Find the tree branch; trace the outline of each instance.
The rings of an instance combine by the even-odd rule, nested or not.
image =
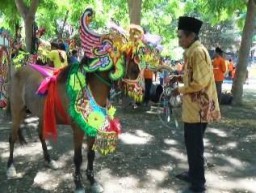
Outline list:
[[[29,10],[29,13],[27,13],[31,16],[34,16],[37,10],[40,0],[32,0]]]
[[[16,6],[22,17],[24,20],[26,18],[26,14],[28,10],[28,9],[24,3],[24,1],[22,0],[15,0],[15,2]]]

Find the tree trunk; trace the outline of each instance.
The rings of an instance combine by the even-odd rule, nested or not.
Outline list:
[[[248,57],[250,52],[250,47],[252,43],[252,38],[253,38],[256,14],[256,5],[254,0],[249,0],[247,6],[247,13],[245,23],[243,30],[242,37],[241,45],[239,50],[239,54],[237,66],[236,71],[236,77],[233,83],[232,88],[232,93],[234,97],[233,100],[233,105],[242,105],[243,85],[246,78],[246,74],[248,61]]]
[[[31,53],[32,53],[33,50],[32,49],[33,45],[32,47],[33,38],[32,40],[33,32],[32,34],[33,30],[33,25],[32,25],[34,21],[34,18],[32,17],[26,17],[25,22],[24,20],[25,24],[25,34],[26,50]]]
[[[140,25],[141,17],[141,12],[142,0],[128,0],[128,5],[129,13],[130,23],[131,23],[135,24]]]
[[[35,18],[35,14],[39,4],[39,0],[31,0],[31,2],[29,7],[27,7],[23,0],[15,0],[15,1],[17,8],[23,19],[25,24],[25,36],[26,50],[31,53],[32,53],[32,26]]]

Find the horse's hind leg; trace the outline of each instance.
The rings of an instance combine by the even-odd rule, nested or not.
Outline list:
[[[88,137],[87,142],[87,146],[88,150],[87,157],[88,160],[86,173],[87,177],[87,178],[92,186],[92,192],[94,192],[99,193],[104,191],[103,187],[95,180],[94,175],[93,164],[95,157],[95,150],[94,152],[93,147],[95,140],[95,138]]]
[[[14,105],[16,106],[12,105],[12,111],[11,109],[12,115],[12,125],[10,134],[9,139],[9,148],[10,152],[8,161],[7,166],[7,174],[6,172],[7,178],[12,178],[16,176],[16,170],[14,164],[14,159],[13,157],[15,141],[16,143],[17,139],[19,139],[21,144],[25,143],[25,140],[23,136],[22,135],[20,127],[21,124],[24,120],[26,112],[25,111],[25,107],[19,107],[18,104],[16,104]]]
[[[43,128],[42,121],[40,118],[38,128],[39,134],[39,138],[42,146],[44,158],[45,161],[48,166],[53,169],[58,169],[58,166],[55,161],[51,159],[48,151],[47,145],[43,136]]]

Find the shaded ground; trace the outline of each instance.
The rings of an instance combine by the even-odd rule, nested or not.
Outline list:
[[[120,143],[117,152],[111,155],[105,157],[97,156],[95,163],[95,172],[96,177],[105,189],[104,193],[175,193],[187,187],[187,184],[176,179],[174,176],[187,168],[186,157],[183,140],[183,135],[182,124],[180,129],[173,127],[172,129],[163,127],[156,114],[143,107],[136,109],[129,107],[121,110],[119,106],[118,113],[123,125],[123,133],[120,138]],[[205,142],[206,147],[205,154],[208,161],[212,167],[207,167],[206,173],[208,193],[236,193],[244,192],[251,193],[256,192],[256,158],[255,154],[256,146],[256,91],[246,90],[246,105],[242,107],[221,106],[223,118],[219,123],[210,124],[206,133]],[[30,130],[32,137],[26,136],[30,144],[24,146],[17,145],[15,151],[16,168],[20,178],[7,180],[5,174],[8,155],[8,144],[9,122],[1,113],[0,122],[0,192],[11,193],[49,193],[62,192],[66,193],[73,192],[74,185],[72,175],[74,166],[72,162],[73,158],[71,128],[62,126],[59,127],[59,137],[57,143],[49,143],[50,148],[50,152],[53,158],[57,160],[62,169],[54,171],[44,166],[41,146],[37,139],[36,131],[32,127]],[[84,165],[81,167],[84,173],[86,166],[86,147],[84,147]]]

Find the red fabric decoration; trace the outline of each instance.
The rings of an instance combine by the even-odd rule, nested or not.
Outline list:
[[[56,117],[56,112],[58,112],[65,121],[64,120],[64,124],[69,124],[69,118],[63,107],[62,102],[61,104],[61,99],[58,92],[57,93],[56,80],[57,79],[55,76],[49,84],[48,93],[45,102],[44,106],[43,127],[43,135],[44,139],[51,138],[53,138],[55,141],[57,138]],[[56,71],[56,76],[58,75],[59,71]]]
[[[7,105],[6,101],[2,100],[0,100],[0,108],[3,108],[7,106]]]
[[[110,119],[109,126],[106,130],[109,132],[113,132],[113,131],[117,133],[118,134],[122,133],[121,132],[121,126],[120,122],[118,118],[113,118],[115,119],[111,120]]]

